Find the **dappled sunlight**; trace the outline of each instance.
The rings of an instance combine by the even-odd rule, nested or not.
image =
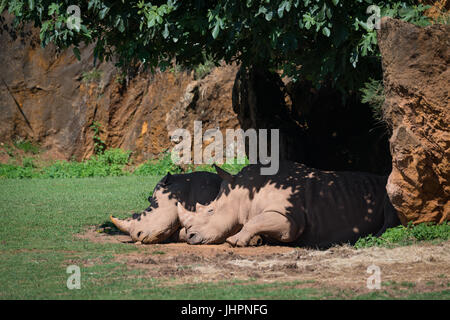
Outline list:
[[[221,239],[231,236],[231,230],[238,230],[242,236],[248,222],[255,221],[258,215],[269,212],[285,216],[289,222],[285,227],[273,225],[278,231],[265,231],[264,226],[262,231],[252,231],[275,237],[274,241],[278,242],[276,238],[285,239],[286,233],[297,234],[296,238],[289,241],[294,245],[325,247],[338,243],[354,243],[362,236],[379,233],[388,225],[393,226],[399,223],[394,209],[390,206],[385,187],[388,177],[359,172],[345,172],[323,171],[308,167],[302,164],[281,160],[279,172],[275,175],[260,175],[262,165],[250,165],[244,168],[236,175],[229,175],[225,172],[218,172],[224,179],[216,199],[209,206],[211,214],[198,216],[192,215],[189,220],[189,226],[197,233],[195,237],[201,237],[201,233],[208,234],[208,238]],[[264,221],[259,221],[256,230],[264,225]],[[231,228],[230,223],[241,227]],[[295,227],[297,231],[287,230]],[[250,235],[246,235],[246,242]],[[210,235],[214,232],[219,235]],[[207,241],[203,238],[200,242]]]

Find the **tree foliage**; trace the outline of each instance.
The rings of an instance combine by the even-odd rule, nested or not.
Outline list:
[[[113,1],[101,0],[75,1],[30,0],[26,1],[0,0],[0,13],[6,9],[15,16],[16,27],[30,21],[39,27],[42,47],[53,41],[60,49],[74,46],[74,54],[79,57],[79,45],[95,43],[94,54],[97,61],[117,57],[118,65],[123,67],[139,62],[152,69],[169,67],[174,61],[184,66],[190,67],[203,63],[205,55],[217,63],[223,60],[227,62],[238,61],[245,66],[260,65],[273,70],[283,70],[285,74],[294,78],[303,77],[318,86],[325,80],[329,80],[344,92],[355,90],[379,69],[378,53],[375,30],[369,28],[368,19],[374,14],[366,13],[369,5],[377,5],[380,9],[381,16],[387,15],[424,25],[427,21],[422,14],[426,7],[413,1],[335,0],[222,0],[212,1],[205,0],[185,1],[178,0],[154,1]],[[67,22],[74,12],[67,10],[70,5],[79,6],[81,18],[80,28],[69,29]]]

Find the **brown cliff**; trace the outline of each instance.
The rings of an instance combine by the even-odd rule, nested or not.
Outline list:
[[[81,48],[81,61],[77,60],[70,49],[59,53],[51,44],[44,49],[39,46],[39,35],[36,29],[26,26],[22,32],[18,34],[10,28],[11,17],[7,16],[0,37],[0,53],[1,77],[5,83],[0,82],[0,142],[11,142],[18,139],[28,140],[40,145],[44,152],[43,156],[52,159],[85,159],[92,155],[94,150],[94,132],[91,126],[96,120],[101,126],[101,138],[109,148],[120,148],[133,151],[133,158],[139,162],[157,155],[171,146],[169,133],[175,125],[184,128],[191,128],[195,119],[204,121],[203,130],[215,127],[237,128],[239,125],[232,109],[231,92],[237,66],[224,66],[213,69],[211,73],[201,80],[194,80],[193,72],[184,71],[148,72],[138,71],[131,80],[124,80],[112,63],[102,63],[94,68],[91,48]],[[189,95],[187,91],[199,92],[192,96],[193,101],[185,101]],[[18,102],[23,114],[19,110],[14,100]]]
[[[403,224],[410,221],[417,223],[427,221],[434,222],[442,222],[449,219],[450,215],[450,101],[449,97],[450,81],[450,25],[434,25],[423,28],[398,20],[384,18],[378,36],[378,41],[382,56],[386,100],[383,107],[385,118],[392,128],[393,133],[390,140],[393,170],[389,177],[387,189],[394,206],[398,211]]]

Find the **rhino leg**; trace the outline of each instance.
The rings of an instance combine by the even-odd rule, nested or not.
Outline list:
[[[243,247],[248,246],[251,239],[257,235],[263,235],[268,237],[271,239],[282,242],[292,242],[298,237],[300,229],[294,221],[286,216],[274,211],[266,211],[252,218],[246,223],[245,223],[240,232],[226,239],[226,242],[233,246]]]

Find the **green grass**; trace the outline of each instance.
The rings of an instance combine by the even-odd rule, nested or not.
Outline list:
[[[298,283],[256,284],[249,282],[231,282],[177,285],[162,284],[160,280],[146,277],[143,271],[127,269],[126,265],[117,262],[113,259],[115,255],[136,251],[137,247],[126,244],[102,244],[76,238],[76,234],[82,232],[86,227],[107,222],[110,214],[121,215],[135,211],[141,210],[147,206],[147,198],[160,176],[150,177],[129,176],[123,177],[90,178],[80,179],[28,179],[24,180],[6,179],[1,181],[0,192],[0,299],[178,299],[225,299],[264,298],[289,298],[293,299],[306,298],[323,298],[331,295],[323,290],[297,287]],[[66,286],[68,275],[65,269],[70,265],[79,265],[81,269],[81,290],[69,290]],[[164,254],[161,250],[153,254]]]
[[[147,198],[160,177],[131,177],[109,178],[55,179],[2,180],[0,186],[0,299],[21,298],[46,298],[71,297],[80,293],[67,289],[65,285],[68,276],[65,272],[67,265],[99,258],[101,263],[82,272],[86,290],[81,290],[85,298],[103,289],[97,288],[91,292],[90,286],[94,287],[96,282],[108,282],[108,276],[116,276],[118,272],[122,274],[126,271],[123,265],[108,262],[114,254],[136,251],[135,247],[124,244],[101,244],[75,239],[74,235],[81,232],[89,225],[98,225],[108,221],[109,214],[121,215],[143,209],[148,205]]]
[[[123,216],[147,208],[147,197],[161,176],[124,176],[118,177],[59,179],[4,179],[0,181],[0,299],[253,299],[392,299],[400,297],[410,299],[449,299],[448,285],[439,292],[423,293],[414,293],[414,283],[400,283],[401,292],[392,293],[383,291],[356,296],[354,292],[343,292],[333,288],[318,288],[309,282],[294,281],[260,284],[250,278],[246,281],[234,281],[173,285],[170,281],[148,277],[143,270],[129,268],[115,259],[116,255],[136,252],[140,248],[133,245],[118,243],[98,243],[80,239],[76,235],[82,232],[89,226],[107,224],[109,215]],[[81,269],[81,290],[70,290],[65,286],[69,276],[65,269],[70,265],[78,265]],[[165,251],[155,250],[151,254],[160,255]]]
[[[392,247],[410,245],[422,241],[432,241],[436,242],[450,240],[450,223],[445,223],[437,225],[428,223],[422,223],[417,225],[409,225],[406,227],[401,225],[387,230],[380,237],[376,237],[371,235],[359,239],[355,244],[355,248],[364,248],[376,246],[383,247]]]

